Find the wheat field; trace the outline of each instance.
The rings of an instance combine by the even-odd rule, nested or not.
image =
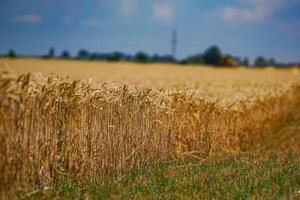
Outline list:
[[[0,59],[0,170],[0,187],[2,193],[17,187],[43,187],[60,179],[81,181],[86,180],[95,180],[121,174],[129,170],[157,160],[182,159],[189,157],[204,158],[210,156],[232,154],[250,150],[260,144],[265,137],[275,129],[281,127],[285,120],[300,111],[300,75],[298,69],[255,69],[235,68],[231,69],[167,64],[114,63],[85,61],[28,59]]]

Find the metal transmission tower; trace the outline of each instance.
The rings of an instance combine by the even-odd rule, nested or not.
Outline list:
[[[176,56],[177,44],[177,31],[175,28],[172,33],[172,39],[171,43],[172,43],[171,50],[171,54],[175,60]]]

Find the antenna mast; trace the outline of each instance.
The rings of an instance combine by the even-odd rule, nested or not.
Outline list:
[[[177,30],[175,29],[173,29],[172,35],[172,39],[171,43],[172,43],[171,50],[171,54],[175,60],[176,56],[177,44]]]

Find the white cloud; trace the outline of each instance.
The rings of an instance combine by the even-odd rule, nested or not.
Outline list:
[[[156,20],[157,19],[159,21],[164,22],[162,23],[168,24],[172,23],[173,19],[173,9],[172,5],[168,4],[169,3],[166,3],[162,4],[154,4],[153,7],[153,14]]]
[[[241,6],[235,7],[237,6],[231,6],[227,5],[222,11],[222,12],[221,16],[224,21],[231,22],[253,22],[262,21],[273,14],[275,12],[283,7],[284,3],[287,3],[283,0],[240,0]]]
[[[121,0],[121,14],[127,18],[131,17],[135,12],[137,8],[137,4],[136,0]]]
[[[42,20],[42,16],[34,14],[30,14],[26,15],[16,16],[14,19],[14,21],[19,22],[32,24],[36,24],[41,22]]]
[[[61,22],[63,24],[68,24],[72,22],[73,20],[72,16],[68,15],[66,15],[62,17]]]
[[[89,19],[84,19],[80,21],[80,23],[82,26],[89,27],[98,27],[103,26],[103,21],[95,18],[87,18]]]

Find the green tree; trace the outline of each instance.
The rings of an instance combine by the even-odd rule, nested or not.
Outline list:
[[[82,49],[78,51],[77,58],[82,59],[89,59],[91,57],[89,51],[85,50],[86,49]]]
[[[242,64],[244,65],[242,66],[249,67],[250,66],[249,59],[248,58],[244,58]]]
[[[61,54],[61,58],[70,58],[70,53],[66,50],[64,50]]]
[[[140,51],[141,52],[137,52],[134,57],[134,61],[135,60],[139,62],[147,62],[149,60],[149,56],[145,53]]]
[[[54,47],[52,47],[49,49],[48,56],[49,58],[53,58],[55,55],[55,51]]]
[[[113,61],[118,61],[122,60],[123,56],[123,53],[119,52],[115,51],[117,52],[113,52],[108,56],[108,60]]]
[[[11,48],[8,52],[7,56],[11,58],[13,58],[17,57],[17,56],[14,50],[12,49]]]
[[[195,54],[197,55],[193,55],[188,57],[181,61],[182,64],[204,64],[206,63],[202,54]]]
[[[272,59],[269,59],[268,64],[271,66],[276,66],[277,64],[276,60],[274,58],[270,58]]]
[[[260,67],[264,67],[268,66],[268,61],[262,56],[258,56],[255,61],[254,64],[255,66]]]
[[[203,58],[206,64],[215,65],[219,65],[221,63],[222,59],[222,53],[218,46],[214,45],[212,46],[205,51],[203,55]]]

